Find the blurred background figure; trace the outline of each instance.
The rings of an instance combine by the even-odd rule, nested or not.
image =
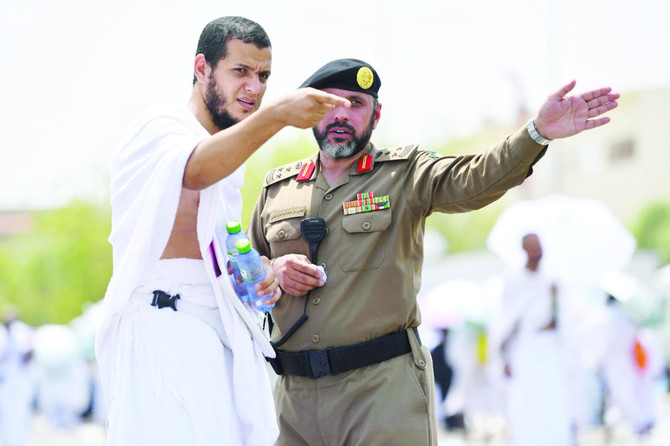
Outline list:
[[[420,327],[422,339],[430,348],[433,361],[436,389],[436,414],[438,421],[447,431],[464,436],[468,435],[470,428],[489,436],[489,418],[501,410],[500,389],[496,389],[494,384],[491,380],[489,351],[488,320],[490,316],[491,300],[484,286],[467,280],[456,279],[442,282],[418,300],[421,309],[422,323]]]
[[[571,446],[575,444],[575,437],[572,427],[568,387],[568,375],[565,344],[561,333],[562,321],[559,322],[557,285],[540,270],[540,262],[542,258],[542,246],[538,235],[530,233],[523,236],[522,245],[527,257],[525,267],[520,271],[510,275],[504,282],[502,301],[504,319],[500,347],[504,370],[504,374],[507,378],[507,413],[512,441],[515,446]]]
[[[666,376],[666,365],[662,349],[658,339],[652,328],[647,325],[639,310],[641,305],[630,302],[641,298],[628,295],[620,288],[615,291],[609,290],[602,332],[605,336],[599,368],[604,387],[603,400],[603,423],[607,426],[611,426],[620,421],[627,422],[636,435],[646,435],[657,422],[660,402],[665,390]]]
[[[44,325],[37,329],[35,339],[35,358],[38,368],[38,375],[39,379],[37,400],[39,408],[47,421],[53,428],[62,429],[69,429],[74,427],[82,421],[82,415],[88,408],[91,400],[89,371],[86,361],[81,357],[79,342],[73,329],[66,325]]]
[[[18,320],[16,312],[12,309],[7,309],[4,314],[3,323],[0,327],[0,443],[4,446],[21,446],[26,444],[29,439],[31,430],[31,421],[35,387],[31,368],[33,351],[33,328]]]
[[[514,389],[514,348],[509,343],[513,338],[521,339],[522,324],[516,325],[519,317],[532,319],[532,312],[537,311],[537,317],[552,317],[536,339],[554,338],[557,343],[556,367],[553,372],[565,377],[560,380],[565,383],[561,400],[567,398],[568,416],[572,442],[578,431],[598,423],[601,390],[598,378],[599,362],[607,340],[605,334],[605,307],[606,297],[602,290],[602,282],[608,276],[618,273],[631,262],[636,246],[636,240],[608,207],[598,200],[578,198],[560,194],[553,194],[541,198],[517,202],[503,211],[487,238],[487,247],[509,267],[521,272],[507,280],[500,315],[508,315],[498,325],[499,342],[507,348],[512,364],[510,388]],[[537,358],[525,357],[529,364],[541,367],[549,363],[550,357],[543,365],[542,355],[551,351],[539,349]],[[544,295],[533,302],[529,285],[523,287],[523,281],[530,280]],[[539,277],[552,281],[540,286]],[[535,274],[532,269],[534,263],[541,274]],[[561,421],[564,413],[562,406],[556,408],[561,414]],[[527,302],[522,301],[525,294]]]
[[[105,425],[108,413],[100,381],[99,367],[95,358],[95,352],[94,350],[96,329],[100,326],[103,316],[102,301],[92,304],[88,304],[83,307],[82,315],[72,320],[69,325],[73,329],[77,339],[79,347],[79,353],[85,362],[88,370],[88,380],[90,391],[90,397],[88,406],[84,411],[82,415],[85,420],[89,420],[99,425]]]

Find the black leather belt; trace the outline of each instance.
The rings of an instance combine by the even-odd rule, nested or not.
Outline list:
[[[277,350],[277,358],[268,359],[277,374],[283,374],[307,377],[315,379],[327,375],[333,375],[354,369],[378,363],[410,352],[411,348],[407,332],[405,330],[389,334],[366,342],[344,347],[294,352],[289,352]]]

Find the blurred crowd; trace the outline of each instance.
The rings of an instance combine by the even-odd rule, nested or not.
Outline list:
[[[30,442],[33,431],[33,422],[35,414],[41,414],[50,429],[57,430],[73,429],[84,421],[104,425],[106,415],[98,381],[98,376],[94,353],[94,340],[99,306],[92,306],[80,317],[65,325],[44,325],[35,329],[21,321],[13,309],[6,310],[0,329],[0,446],[24,446]]]
[[[528,267],[530,260],[525,267],[478,281],[451,280],[433,288],[419,298],[424,321],[420,329],[423,340],[431,349],[434,362],[438,421],[445,430],[466,435],[473,433],[503,437],[514,446],[537,445],[575,446],[581,434],[598,428],[608,432],[624,425],[634,438],[641,440],[650,435],[661,421],[660,409],[669,394],[670,356],[666,302],[670,299],[670,265],[657,271],[654,279],[646,283],[622,273],[609,275],[606,280],[588,281],[560,280]]]

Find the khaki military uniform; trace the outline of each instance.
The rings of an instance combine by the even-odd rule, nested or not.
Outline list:
[[[480,208],[498,199],[510,188],[520,184],[532,171],[532,166],[544,153],[546,148],[534,142],[523,128],[482,155],[444,156],[412,146],[384,150],[369,144],[360,160],[330,186],[320,172],[318,156],[274,169],[268,173],[248,231],[253,244],[261,254],[274,258],[293,253],[311,256],[308,245],[301,235],[300,222],[304,217],[323,217],[327,225],[327,234],[320,245],[316,262],[326,268],[328,279],[325,286],[312,290],[307,298],[307,320],[280,349],[288,351],[300,351],[352,345],[420,325],[421,319],[416,299],[420,286],[425,218],[433,212],[464,212]],[[366,367],[316,379],[281,375],[275,393],[279,411],[281,445],[436,445],[432,364],[427,349],[420,346],[410,330],[412,353]],[[305,298],[285,294],[271,312],[276,322],[272,340],[277,341],[303,313]],[[343,203],[356,200],[359,193],[371,193],[375,197],[386,197],[391,204],[384,209],[345,214]],[[315,167],[306,179],[304,166],[311,161]]]

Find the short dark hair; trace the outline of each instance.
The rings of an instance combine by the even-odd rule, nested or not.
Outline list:
[[[227,42],[233,39],[237,39],[247,43],[253,43],[259,48],[271,48],[271,42],[265,30],[257,23],[244,17],[234,16],[225,16],[212,21],[205,26],[199,38],[196,54],[203,54],[207,62],[214,68],[221,59],[225,58],[227,53]],[[193,85],[197,81],[194,74],[193,81]]]

